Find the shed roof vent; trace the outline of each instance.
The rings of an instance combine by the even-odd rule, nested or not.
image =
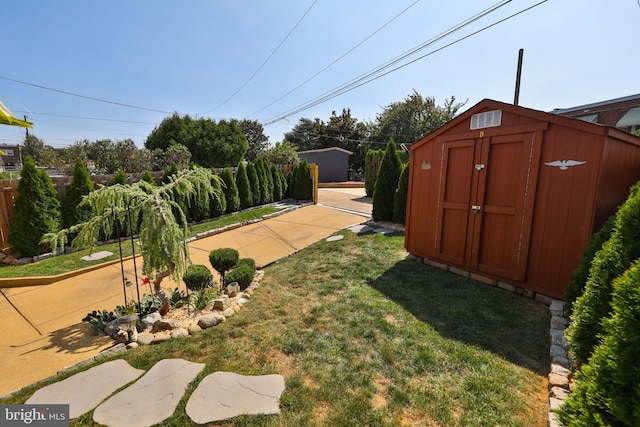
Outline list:
[[[471,130],[492,127],[496,127],[501,125],[502,110],[494,110],[487,112],[476,114],[471,117]]]

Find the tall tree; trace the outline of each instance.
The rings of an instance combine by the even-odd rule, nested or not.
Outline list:
[[[256,120],[242,119],[237,124],[245,135],[248,143],[248,148],[244,156],[247,161],[251,161],[253,162],[266,151],[269,145],[269,138],[264,133],[264,126]]]
[[[401,163],[398,157],[394,141],[390,140],[387,146],[381,163],[376,182],[374,191],[373,200],[372,219],[376,221],[393,221],[393,213],[394,199],[398,184],[401,171]]]
[[[320,119],[316,118],[313,121],[307,118],[300,118],[298,124],[294,126],[290,132],[284,134],[284,140],[288,141],[301,151],[310,150],[321,148],[319,143],[320,137],[324,132],[325,124]]]
[[[61,163],[59,156],[53,148],[53,147],[45,145],[44,141],[32,134],[27,134],[24,141],[24,145],[22,149],[23,156],[31,156],[37,165],[41,167],[58,167]]]
[[[69,188],[66,192],[62,207],[62,211],[63,227],[67,228],[79,223],[86,222],[93,216],[94,212],[89,206],[84,206],[80,208],[79,205],[83,197],[94,191],[94,187],[87,170],[82,160],[77,158],[74,168],[73,176],[71,184]]]
[[[21,176],[17,189],[18,194],[14,201],[14,217],[12,226],[8,236],[8,241],[13,251],[18,252],[25,256],[33,256],[42,253],[41,239],[45,234],[55,232],[60,228],[60,204],[55,190],[48,175],[42,170],[37,169],[35,162],[31,156],[27,156],[24,160]]]
[[[300,162],[297,152],[297,147],[290,142],[286,140],[282,142],[276,142],[275,146],[266,150],[263,157],[266,162],[273,165],[296,164]]]
[[[239,205],[241,209],[246,209],[252,207],[254,204],[254,199],[250,181],[248,177],[247,170],[242,162],[240,162],[237,168],[235,179],[236,185],[238,190],[239,198]]]
[[[240,206],[239,190],[238,190],[233,173],[230,168],[226,168],[221,172],[220,176],[222,180],[222,187],[226,200],[226,212],[229,213],[239,210]],[[246,176],[246,170],[245,173]]]
[[[445,101],[443,106],[438,106],[433,97],[424,97],[415,90],[401,102],[394,102],[383,108],[383,112],[376,116],[376,125],[373,129],[373,139],[380,141],[389,141],[392,137],[397,144],[411,144],[438,128],[455,117],[457,113],[467,102],[457,103],[453,96]]]

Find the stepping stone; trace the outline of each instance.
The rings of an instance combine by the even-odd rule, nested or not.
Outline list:
[[[216,372],[203,379],[198,387],[191,396],[186,406],[186,414],[196,423],[201,424],[225,420],[241,415],[280,414],[279,402],[280,397],[285,388],[284,378],[280,375],[246,376],[228,372]]]
[[[330,242],[342,240],[345,237],[342,235],[334,235],[336,236],[331,236],[326,239],[327,242]]]
[[[373,230],[373,228],[367,225],[361,224],[357,225],[347,228],[351,231],[358,234],[363,234],[369,232]]]
[[[157,424],[170,417],[174,412],[187,387],[204,368],[205,364],[191,362],[181,359],[166,359],[158,362],[141,378],[137,382],[115,395],[94,410],[93,420],[97,423],[115,427],[125,427],[134,426],[145,427]]]
[[[82,260],[87,261],[92,261],[101,259],[113,255],[113,253],[108,251],[100,251],[94,253],[90,255],[81,257]]]
[[[30,404],[69,404],[69,418],[76,418],[93,409],[115,391],[141,376],[145,370],[136,369],[130,366],[126,361],[120,359],[101,364],[88,370],[42,388],[35,392],[25,403]]]
[[[372,231],[375,233],[377,233],[384,234],[384,235],[393,233],[393,230],[391,230],[383,228],[377,228]]]

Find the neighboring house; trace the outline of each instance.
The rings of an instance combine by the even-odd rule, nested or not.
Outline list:
[[[314,163],[318,165],[319,182],[344,182],[349,180],[349,156],[354,153],[338,147],[331,147],[331,148],[303,151],[298,152],[299,159],[307,160],[308,163]]]
[[[0,164],[4,164],[3,171],[20,171],[22,167],[22,146],[16,145],[0,144],[0,151],[4,152],[4,155],[0,156],[2,161]]]
[[[639,94],[583,105],[569,108],[557,108],[552,111],[553,114],[579,119],[585,121],[614,127],[632,133],[640,132],[640,94]]]

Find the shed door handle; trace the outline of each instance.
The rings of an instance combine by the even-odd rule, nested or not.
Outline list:
[[[480,212],[481,208],[481,206],[477,205],[472,205],[471,209],[473,210],[475,214],[478,214]]]

